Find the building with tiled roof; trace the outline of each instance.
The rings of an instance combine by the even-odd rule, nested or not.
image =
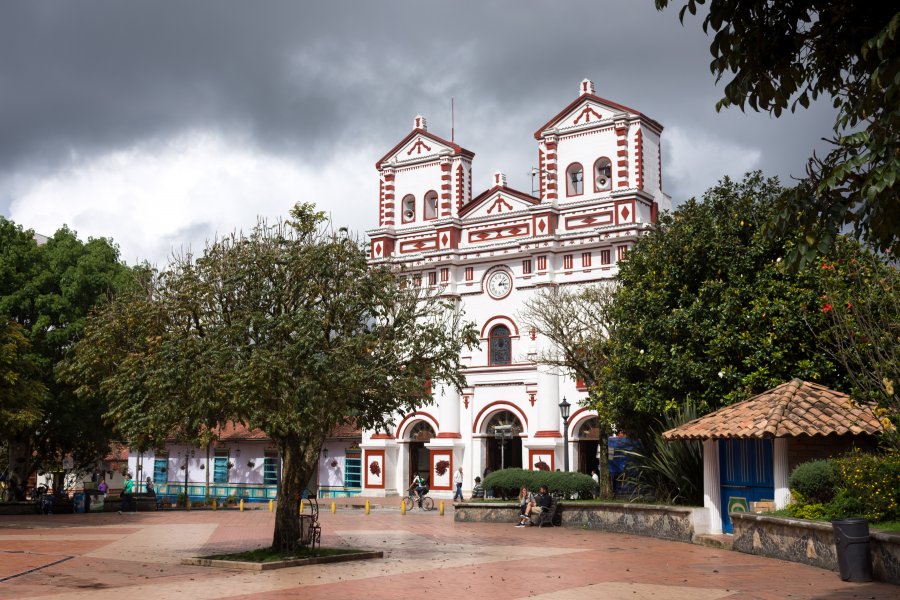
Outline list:
[[[773,501],[776,509],[784,508],[790,500],[788,485],[789,473],[800,463],[839,455],[854,447],[873,448],[883,427],[874,411],[874,405],[856,403],[848,395],[814,383],[794,379],[777,387],[664,432],[663,437],[668,440],[702,440],[704,450],[704,504],[709,512],[709,523],[711,532],[730,531],[731,525],[728,513],[748,511],[753,502]]]

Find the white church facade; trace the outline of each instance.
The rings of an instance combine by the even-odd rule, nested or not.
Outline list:
[[[362,433],[362,494],[375,496],[402,494],[415,474],[426,476],[436,497],[451,498],[454,472],[462,466],[466,497],[477,475],[504,467],[561,470],[568,454],[570,469],[589,473],[596,465],[597,438],[596,413],[578,405],[588,395],[578,381],[535,363],[535,357],[549,348],[547,338],[521,321],[522,304],[542,286],[579,286],[611,279],[633,243],[653,225],[660,210],[670,209],[670,199],[662,192],[660,124],[640,112],[597,96],[590,80],[581,82],[578,97],[537,130],[539,192],[537,196],[508,187],[503,173],[493,173],[489,190],[473,194],[473,152],[429,132],[424,117],[415,117],[413,130],[376,163],[379,179],[378,227],[369,231],[372,263],[402,266],[412,285],[429,286],[457,300],[480,332],[481,345],[461,357],[468,386],[461,391],[436,385],[432,404],[410,414],[397,415],[393,431]],[[559,403],[564,397],[574,406],[564,433]]]

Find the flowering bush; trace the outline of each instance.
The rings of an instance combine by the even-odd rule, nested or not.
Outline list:
[[[873,522],[888,521],[900,519],[900,453],[868,454],[855,451],[843,457],[799,465],[791,475],[790,482],[793,503],[788,507],[789,515],[799,518],[827,520],[849,517],[863,517]]]

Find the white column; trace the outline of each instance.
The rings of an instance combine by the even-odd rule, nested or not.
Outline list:
[[[703,465],[704,507],[708,509],[709,519],[709,532],[715,534],[722,534],[722,528],[719,455],[718,441],[713,439],[703,440]]]
[[[449,433],[460,434],[460,400],[458,391],[453,386],[441,385],[437,401],[440,407],[440,434]]]
[[[774,495],[775,507],[777,511],[783,509],[790,503],[790,493],[788,485],[789,470],[788,461],[788,440],[785,438],[775,438],[773,448],[773,463]]]
[[[537,432],[552,431],[561,433],[561,421],[559,413],[559,404],[560,400],[559,393],[560,386],[559,381],[560,377],[556,372],[556,368],[545,365],[540,363],[537,368],[537,390],[538,420],[537,427],[528,433],[533,434]],[[555,356],[554,344],[545,335],[540,335],[538,340],[540,356]]]

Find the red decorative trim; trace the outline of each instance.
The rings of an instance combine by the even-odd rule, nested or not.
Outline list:
[[[550,471],[554,471],[555,467],[555,452],[546,450],[534,449],[529,449],[529,470],[537,470],[534,465],[536,464],[537,459],[549,456],[550,462]]]
[[[418,134],[433,141],[446,146],[454,150],[454,155],[461,155],[470,158],[474,158],[474,153],[461,147],[453,142],[441,138],[423,129],[413,129],[405,138],[389,151],[380,159],[376,163],[376,169],[381,169],[383,162],[399,151]]]
[[[536,393],[534,392],[529,392],[528,394],[529,398],[528,399],[532,408],[535,404],[536,400]]]
[[[469,398],[468,394],[463,396],[464,406],[467,410],[469,406]]]
[[[540,204],[540,199],[534,197],[529,194],[507,187],[495,186],[480,194],[460,210],[460,216],[464,216],[471,212],[478,206],[485,203],[494,197],[494,194],[502,193],[507,196],[519,199],[533,205]]]
[[[573,432],[577,430],[576,425],[580,425],[584,420],[598,416],[597,411],[594,410],[587,407],[581,407],[569,416],[568,427],[571,439],[573,436]]]
[[[404,429],[405,429],[404,425],[409,421],[417,417],[422,420],[430,419],[430,423],[436,432],[440,430],[439,422],[430,414],[423,411],[417,411],[406,415],[397,428],[395,434],[395,439],[401,439],[405,433]]]
[[[473,422],[472,433],[477,433],[480,425],[482,421],[482,417],[486,412],[490,410],[489,415],[506,408],[494,408],[499,406],[506,407],[508,406],[510,411],[517,415],[527,430],[527,418],[519,406],[509,401],[499,400],[491,403],[482,408],[477,414]]]
[[[464,171],[462,164],[459,164],[457,168],[456,175],[456,208],[458,212],[461,208],[463,203],[463,191],[464,183],[463,179]]]
[[[535,132],[534,138],[540,140],[544,131],[554,126],[578,107],[580,103],[592,100],[602,105],[621,111],[632,113],[648,123],[653,128],[657,130],[661,133],[663,129],[662,125],[639,112],[624,105],[613,102],[592,94],[583,94],[577,98]]]
[[[613,211],[609,210],[600,212],[571,216],[566,217],[566,229],[568,230],[612,224],[615,222],[615,216]]]
[[[430,450],[430,468],[432,473],[429,480],[432,482],[431,489],[434,490],[451,490],[453,487],[453,479],[454,473],[453,456],[452,451],[440,450]],[[436,484],[435,479],[435,467],[439,459],[447,460],[450,464],[448,468],[449,473],[447,477],[449,483],[445,486],[440,486]]]
[[[643,140],[642,131],[640,128],[637,130],[635,144],[636,142],[636,173],[635,177],[636,181],[636,186],[639,190],[644,188],[643,181],[643,164],[644,160],[643,151]]]
[[[518,338],[520,334],[517,326],[512,318],[505,315],[495,315],[486,321],[482,328],[480,335],[482,340],[488,339],[488,331],[493,328],[494,324],[498,324],[501,323],[510,325],[513,333],[512,338]]]
[[[412,241],[401,241],[399,244],[399,253],[410,253],[437,249],[437,240],[434,238],[428,238]]]
[[[394,436],[388,433],[377,433],[372,435],[370,439],[394,439]]]
[[[461,434],[454,432],[441,432],[435,437],[442,439],[461,439]]]
[[[470,231],[468,235],[469,243],[494,242],[499,240],[530,235],[530,228],[528,222],[519,224],[487,229],[482,229],[474,231]]]
[[[562,437],[562,435],[559,431],[547,430],[539,431],[534,434],[534,438],[555,438]]]
[[[365,463],[363,467],[365,475],[364,487],[378,489],[384,489],[386,476],[384,469],[385,465],[384,450],[367,450],[365,452]],[[381,477],[381,483],[377,485],[370,483],[369,478],[370,474],[369,465],[375,457],[380,457]]]

